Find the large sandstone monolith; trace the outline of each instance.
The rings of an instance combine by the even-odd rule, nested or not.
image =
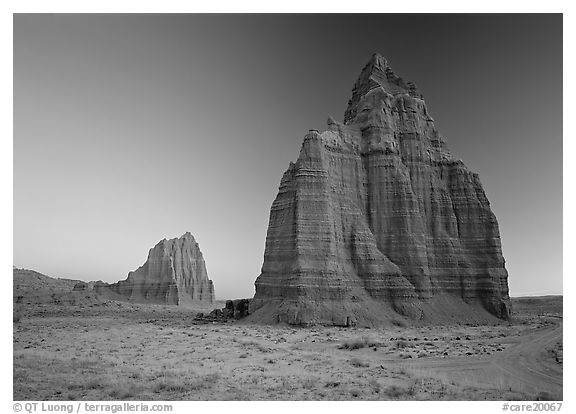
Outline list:
[[[109,289],[134,302],[180,305],[203,303],[208,304],[213,302],[215,297],[213,283],[208,277],[204,260],[198,245],[193,236],[188,232],[179,238],[169,240],[163,239],[149,251],[148,257],[145,263],[135,271],[129,273],[127,279],[104,287],[100,287],[101,290]]]
[[[506,320],[510,311],[506,270],[502,254],[498,225],[477,175],[450,154],[443,138],[436,129],[423,98],[414,85],[404,81],[394,73],[382,56],[374,55],[362,71],[355,85],[342,123],[328,119],[328,130],[321,133],[312,129],[305,137],[298,160],[290,165],[282,178],[278,194],[271,208],[262,272],[255,282],[256,292],[250,306],[251,317],[256,320],[297,324],[375,325],[393,323],[399,319],[437,323],[491,319],[493,315]]]

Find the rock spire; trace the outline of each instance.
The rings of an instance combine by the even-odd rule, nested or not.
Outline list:
[[[215,300],[213,283],[208,277],[204,260],[198,244],[191,233],[187,232],[180,237],[168,240],[163,239],[150,250],[146,262],[136,270],[129,273],[127,279],[105,287],[110,289],[132,301],[139,302],[178,305],[201,303],[211,303]]]
[[[396,323],[401,319],[418,323],[436,323],[483,320],[495,317],[507,319],[510,312],[507,278],[497,222],[477,175],[450,154],[444,139],[436,128],[423,97],[414,85],[396,75],[382,56],[375,54],[363,69],[355,85],[342,123],[329,118],[327,131],[320,132],[312,130],[305,136],[298,160],[290,165],[281,180],[278,194],[271,208],[262,271],[255,283],[256,292],[249,309],[254,319],[295,324],[376,325]]]

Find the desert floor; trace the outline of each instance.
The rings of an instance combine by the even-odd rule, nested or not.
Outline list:
[[[515,314],[512,322],[488,326],[456,326],[380,329],[320,327],[312,328],[248,325],[240,321],[225,323],[202,323],[194,320],[194,311],[164,306],[138,305],[110,301],[104,304],[80,305],[27,305],[17,310],[24,316],[14,323],[13,342],[14,400],[424,400],[511,400],[562,399],[562,297],[544,297],[535,299],[518,299],[514,304]]]

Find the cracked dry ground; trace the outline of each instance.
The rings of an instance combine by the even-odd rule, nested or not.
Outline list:
[[[160,306],[131,305],[110,302],[103,306],[74,306],[30,305],[19,322],[14,324],[14,400],[402,400],[529,400],[562,398],[562,318],[546,316],[532,316],[493,326],[455,326],[379,329],[343,328],[300,328],[223,323],[195,324],[193,311]]]

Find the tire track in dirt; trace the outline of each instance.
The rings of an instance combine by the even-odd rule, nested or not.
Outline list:
[[[513,345],[500,354],[493,358],[488,369],[490,372],[499,373],[512,383],[522,385],[524,389],[529,389],[534,392],[545,391],[562,396],[563,376],[562,364],[555,364],[546,358],[546,348],[551,347],[557,342],[562,341],[563,335],[563,327],[562,324],[555,327],[542,329],[521,339],[519,343]]]
[[[562,364],[556,363],[551,357],[546,354],[546,348],[551,347],[557,342],[561,342],[563,337],[563,328],[561,323],[552,327],[546,327],[520,337],[503,351],[488,357],[459,357],[435,359],[422,359],[399,362],[403,367],[408,368],[416,374],[431,375],[438,375],[459,384],[508,390],[514,390],[522,392],[536,399],[539,393],[544,391],[556,398],[562,398],[563,376]]]

